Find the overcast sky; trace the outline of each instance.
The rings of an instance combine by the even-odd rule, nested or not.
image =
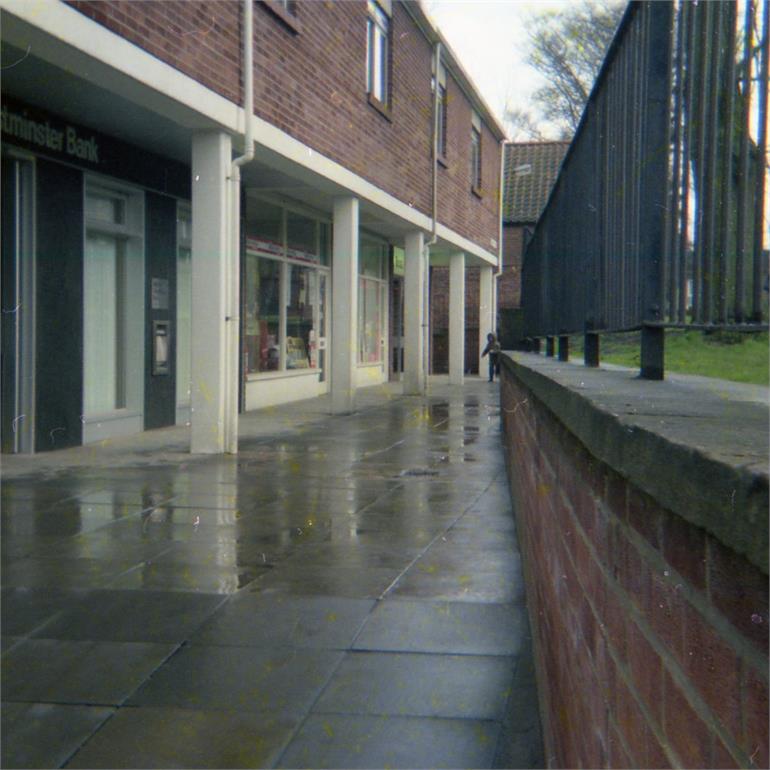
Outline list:
[[[440,0],[424,0],[424,7],[442,32],[495,115],[503,122],[505,105],[526,107],[530,95],[542,82],[540,76],[526,64],[526,35],[524,24],[528,16],[564,6],[575,0]]]

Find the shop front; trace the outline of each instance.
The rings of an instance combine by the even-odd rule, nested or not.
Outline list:
[[[244,410],[251,410],[328,393],[330,387],[331,327],[332,300],[331,281],[332,226],[330,217],[294,202],[255,195],[247,191],[244,222],[245,236],[242,278],[243,321],[242,328],[242,366],[244,382]],[[386,359],[389,246],[384,240],[362,233],[359,240],[357,388],[387,381],[387,363]]]
[[[69,121],[43,109],[4,97],[2,112],[2,226],[2,447],[4,452],[33,452],[95,442],[175,423],[189,414],[189,248],[185,254],[185,222],[189,222],[189,168]]]

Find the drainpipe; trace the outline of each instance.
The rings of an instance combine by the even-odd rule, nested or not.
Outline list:
[[[230,225],[229,252],[227,256],[228,290],[227,315],[227,341],[225,357],[225,371],[229,374],[239,370],[240,308],[240,208],[241,182],[240,167],[254,159],[253,118],[253,31],[252,0],[243,0],[243,46],[242,59],[244,71],[244,153],[232,162],[230,177],[229,207]],[[225,405],[225,453],[236,454],[238,450],[238,400],[239,376],[228,378]]]
[[[441,58],[441,42],[436,42],[434,50],[434,99],[432,145],[432,215],[431,238],[425,243],[423,252],[424,266],[423,317],[423,365],[424,393],[427,394],[429,365],[430,321],[429,248],[437,243],[438,151],[439,107],[439,73]]]
[[[499,178],[499,192],[498,196],[499,206],[499,228],[498,251],[498,270],[495,276],[493,298],[492,319],[493,327],[492,331],[497,337],[499,332],[497,313],[498,308],[499,286],[500,280],[503,275],[503,239],[504,235],[503,220],[504,173],[505,167],[505,149],[506,139],[500,140],[501,156]]]

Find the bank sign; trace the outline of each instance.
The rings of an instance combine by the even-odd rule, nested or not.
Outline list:
[[[99,156],[99,145],[94,135],[84,135],[82,130],[72,125],[54,122],[49,118],[32,118],[26,110],[3,104],[0,112],[3,138],[13,139],[57,155],[64,155],[76,159],[98,165],[100,161]]]
[[[23,147],[31,152],[60,162],[82,167],[144,186],[150,189],[183,198],[190,198],[190,167],[91,129],[71,122],[37,107],[32,107],[3,95],[0,117],[3,142]]]

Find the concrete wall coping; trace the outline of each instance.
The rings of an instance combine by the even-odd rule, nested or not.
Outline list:
[[[669,374],[662,383],[638,378],[636,371],[617,367],[595,369],[534,354],[507,352],[503,357],[503,366],[527,387],[579,439],[593,455],[683,519],[710,532],[725,545],[746,556],[756,566],[768,574],[768,525],[769,389],[702,377]]]

